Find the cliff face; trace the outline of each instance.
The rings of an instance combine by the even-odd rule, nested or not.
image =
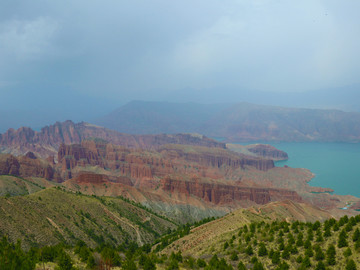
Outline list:
[[[83,172],[73,179],[74,182],[78,184],[86,183],[87,184],[100,185],[102,184],[111,182],[118,183],[129,186],[133,186],[133,184],[129,178],[123,177],[112,177],[102,174]]]
[[[233,154],[227,151],[221,149],[217,149],[211,150],[199,147],[193,148],[198,151],[186,151],[186,149],[170,145],[164,147],[160,149],[161,153],[166,153],[169,159],[174,159],[180,157],[187,161],[197,163],[207,167],[213,167],[220,168],[224,166],[230,167],[231,169],[235,169],[239,168],[244,169],[245,166],[251,166],[257,169],[262,171],[266,171],[274,167],[274,163],[272,160],[254,157],[237,154]]]
[[[151,179],[155,176],[159,177],[163,177],[170,174],[181,174],[183,175],[200,174],[204,177],[220,178],[224,176],[221,170],[233,171],[237,169],[243,169],[247,166],[251,166],[259,170],[264,171],[268,170],[274,167],[273,161],[264,159],[248,157],[234,154],[224,149],[214,149],[203,147],[191,147],[192,151],[186,152],[188,147],[179,145],[171,145],[163,146],[156,151],[133,150],[100,141],[89,140],[91,141],[84,141],[80,144],[67,145],[63,144],[59,147],[58,158],[58,162],[65,180],[75,176],[70,172],[77,167],[95,166],[112,171],[117,171],[120,175],[129,177],[133,179]]]
[[[287,153],[276,148],[270,145],[262,144],[256,144],[254,145],[250,145],[246,146],[247,150],[259,156],[270,159],[275,160],[286,160],[289,158],[288,157]]]
[[[249,187],[242,187],[230,185],[211,183],[207,183],[196,181],[187,181],[175,180],[168,177],[161,180],[163,190],[171,193],[178,192],[184,194],[197,196],[208,202],[216,204],[227,204],[236,201],[241,201],[245,200],[252,201],[258,204],[265,204],[274,200],[289,199],[294,201],[301,202],[302,200],[300,196],[294,191],[278,189],[255,188]]]
[[[156,135],[131,135],[118,132],[82,122],[76,124],[71,121],[66,121],[62,123],[58,122],[53,125],[42,128],[40,132],[36,132],[30,128],[24,127],[17,129],[19,130],[10,129],[5,133],[0,135],[0,151],[4,153],[10,153],[14,155],[22,155],[30,151],[35,153],[40,157],[45,158],[52,155],[56,155],[61,144],[78,144],[88,138],[97,138],[105,140],[111,143],[124,146],[128,148],[133,148],[152,149],[165,144],[178,144],[197,145],[209,147],[225,148],[225,144],[217,142],[204,136],[199,135],[183,134],[168,135],[164,134]]]
[[[44,178],[50,180],[61,181],[61,177],[52,166],[43,160],[37,159],[33,153],[27,154],[27,156],[15,157],[9,154],[4,154],[0,155],[0,175],[12,175],[24,177],[37,177]]]
[[[73,175],[65,173],[72,170],[77,167],[84,167],[88,165],[93,166],[97,166],[103,169],[108,169],[112,171],[117,171],[119,175],[126,176],[135,179],[148,178],[152,178],[153,174],[150,166],[154,163],[154,160],[146,156],[141,156],[125,148],[104,143],[104,142],[86,141],[81,144],[65,145],[64,144],[60,146],[58,154],[58,160],[62,171],[65,172],[64,177],[67,179],[73,177]]]

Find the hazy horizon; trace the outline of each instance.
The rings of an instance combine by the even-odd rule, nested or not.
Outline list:
[[[360,111],[357,101],[360,97],[360,38],[358,31],[360,24],[358,13],[360,2],[351,0],[345,2],[331,1],[305,1],[295,2],[266,0],[254,1],[247,0],[231,1],[183,1],[179,2],[157,1],[87,1],[81,0],[68,2],[5,0],[0,5],[0,123],[0,129],[19,126],[27,124],[37,129],[47,123],[69,119],[76,121],[96,119],[133,100],[204,103],[245,102],[270,105],[312,108],[334,108],[349,111]]]

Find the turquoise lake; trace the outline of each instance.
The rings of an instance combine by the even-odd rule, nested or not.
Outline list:
[[[336,194],[345,195],[349,194],[360,197],[360,144],[340,143],[269,143],[273,146],[288,153],[289,159],[286,161],[282,161],[276,162],[276,166],[281,166],[288,165],[289,167],[300,168],[306,168],[310,170],[316,175],[309,184],[312,186],[318,186],[332,188]]]

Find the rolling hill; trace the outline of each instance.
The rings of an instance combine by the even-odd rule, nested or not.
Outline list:
[[[60,188],[49,188],[29,195],[8,198],[0,197],[0,235],[6,235],[13,242],[20,239],[25,247],[40,245],[54,245],[63,242],[74,245],[78,240],[82,240],[90,246],[94,247],[106,242],[114,245],[118,245],[126,241],[133,241],[141,245],[153,242],[155,238],[163,234],[169,229],[177,228],[175,224],[125,200],[118,198],[87,196],[64,191]]]

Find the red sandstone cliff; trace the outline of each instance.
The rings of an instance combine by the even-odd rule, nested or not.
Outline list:
[[[61,181],[61,177],[59,175],[51,165],[45,161],[37,158],[33,153],[29,153],[25,156],[15,157],[10,154],[4,154],[0,155],[0,175],[12,175],[26,177],[39,177],[44,178],[50,180]]]
[[[266,171],[274,167],[274,163],[272,160],[248,156],[233,153],[224,149],[212,149],[200,147],[194,147],[189,151],[183,147],[179,147],[175,145],[167,145],[162,147],[157,150],[166,155],[169,159],[173,159],[177,157],[181,157],[187,161],[197,163],[207,167],[214,167],[219,168],[223,166],[227,166],[233,169],[242,168],[243,170],[245,165],[250,166],[262,171]],[[192,151],[193,148],[196,151]]]
[[[250,145],[246,146],[247,150],[259,156],[270,159],[275,160],[286,160],[289,158],[288,157],[287,153],[276,148],[270,145],[262,144],[253,144],[255,145]]]
[[[133,186],[133,184],[129,178],[123,177],[113,177],[101,174],[90,173],[88,172],[82,172],[84,173],[80,173],[77,177],[73,178],[73,182],[80,184],[84,183],[89,184],[93,184],[97,185],[106,183],[111,182],[118,183],[129,186]]]
[[[168,134],[150,135],[131,135],[122,133],[86,123],[82,122],[76,124],[71,121],[57,122],[53,125],[43,127],[39,133],[27,127],[18,128],[18,130],[10,129],[5,133],[0,135],[0,151],[4,153],[10,153],[14,155],[22,155],[30,151],[35,153],[40,157],[46,158],[47,156],[56,155],[61,144],[70,144],[79,143],[88,138],[99,138],[118,145],[122,145],[128,148],[133,148],[152,149],[165,144],[178,144],[197,145],[209,147],[225,148],[225,144],[217,142],[204,136],[198,135],[184,134],[166,135]]]
[[[207,202],[211,202],[215,204],[227,204],[236,201],[240,201],[247,200],[252,201],[258,204],[265,204],[271,201],[288,199],[299,202],[302,201],[301,197],[294,191],[279,189],[244,187],[214,183],[205,183],[197,180],[191,181],[174,180],[169,177],[167,177],[161,180],[163,190],[169,192],[178,192],[184,194],[197,196],[197,197],[201,198]]]
[[[215,149],[196,146],[190,147],[178,145],[168,145],[160,147],[157,151],[146,151],[133,149],[133,150],[110,144],[102,141],[90,140],[77,144],[67,145],[63,144],[59,147],[58,156],[58,161],[65,180],[75,176],[71,174],[73,169],[77,167],[96,166],[105,169],[118,172],[119,175],[126,176],[135,179],[151,179],[155,176],[159,177],[163,177],[170,174],[180,174],[184,175],[199,174],[204,177],[211,177],[216,179],[225,177],[221,170],[233,171],[237,169],[243,169],[247,166],[251,166],[261,171],[265,171],[274,167],[273,161],[264,159],[244,156],[233,153],[224,149]]]

